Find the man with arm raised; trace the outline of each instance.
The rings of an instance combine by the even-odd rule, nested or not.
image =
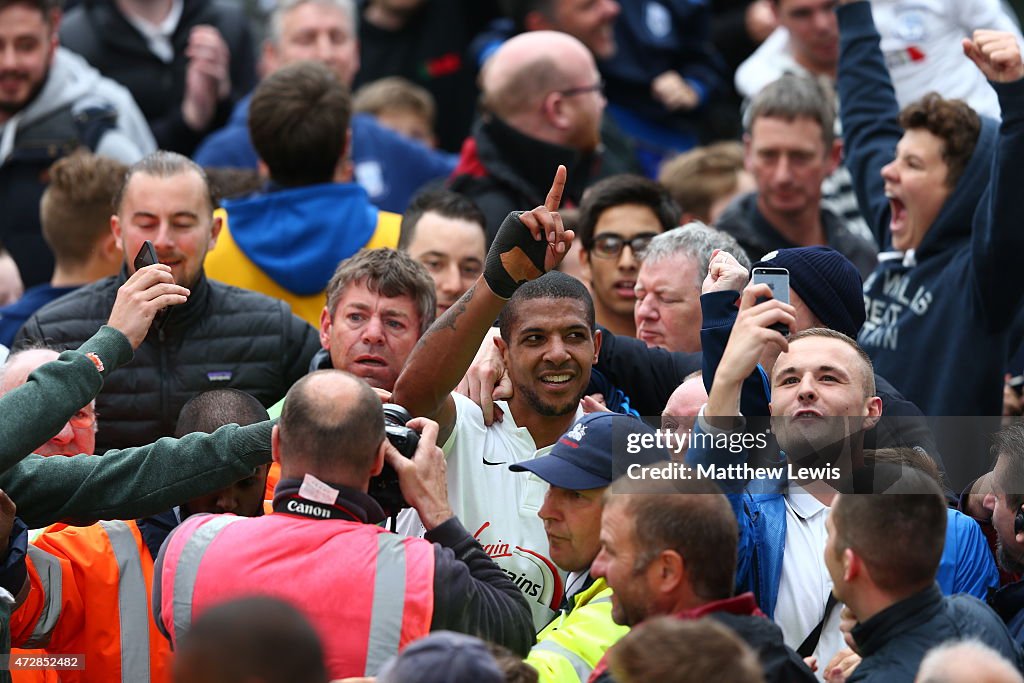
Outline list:
[[[543,455],[582,413],[579,407],[600,345],[591,297],[577,280],[553,271],[565,256],[574,234],[563,228],[558,210],[567,173],[560,165],[544,205],[506,218],[489,250],[483,277],[422,336],[395,386],[393,401],[406,407],[411,414],[437,420],[446,457],[449,498],[457,516],[528,598],[538,631],[555,614],[563,594],[563,576],[549,556],[547,536],[537,514],[548,486],[538,478],[513,475],[507,467]],[[467,398],[451,394],[497,316],[502,335],[495,342],[505,361],[515,390],[513,399],[500,406],[506,414],[505,421],[485,427],[482,411]],[[414,516],[399,519],[399,530],[420,532]]]

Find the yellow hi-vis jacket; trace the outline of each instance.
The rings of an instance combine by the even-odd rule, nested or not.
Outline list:
[[[539,683],[586,683],[593,669],[611,646],[629,631],[629,627],[616,624],[612,618],[611,590],[604,578],[597,578],[590,587],[573,596],[571,609],[563,611],[537,635],[537,642],[525,661],[539,672]]]

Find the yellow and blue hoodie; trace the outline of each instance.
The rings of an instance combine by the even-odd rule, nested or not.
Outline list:
[[[232,285],[256,291],[287,301],[295,314],[317,327],[325,301],[324,290],[339,263],[363,248],[397,247],[402,216],[380,210],[371,203],[365,190],[355,183],[330,183],[283,189],[268,185],[268,191],[225,202],[217,212],[224,222],[216,247],[206,256],[205,269],[208,277]]]

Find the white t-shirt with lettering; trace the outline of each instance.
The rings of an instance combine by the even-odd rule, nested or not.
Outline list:
[[[467,397],[453,392],[457,411],[456,426],[443,448],[446,457],[448,494],[454,513],[490,556],[522,591],[530,605],[536,630],[541,630],[556,614],[563,597],[566,576],[549,557],[548,543],[543,524],[538,514],[549,485],[531,472],[510,472],[509,465],[530,460],[549,453],[551,446],[538,449],[527,429],[516,425],[507,404],[495,402],[504,412],[504,420],[485,427],[481,409]],[[423,535],[425,531],[414,510],[404,510],[397,518],[397,532],[408,535]],[[583,415],[579,410],[576,419]]]

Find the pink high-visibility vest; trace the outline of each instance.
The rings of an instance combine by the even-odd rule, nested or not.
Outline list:
[[[312,519],[277,513],[252,519],[227,515],[195,515],[185,520],[168,539],[162,564],[160,619],[175,643],[205,609],[230,599],[255,594],[274,596],[295,605],[311,621],[324,644],[328,672],[332,679],[375,675],[384,662],[410,642],[429,633],[433,610],[434,545],[422,539],[399,536],[374,525],[339,519]]]

